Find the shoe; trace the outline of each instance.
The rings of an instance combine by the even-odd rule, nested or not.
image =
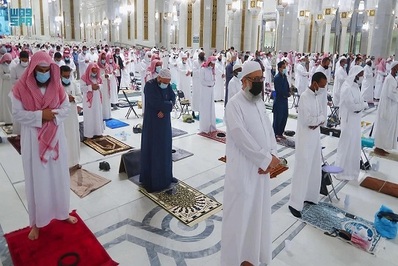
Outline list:
[[[177,178],[173,177],[172,178],[172,183],[178,183],[179,181]]]
[[[305,204],[314,205],[318,205],[316,203],[309,201],[304,201]]]
[[[301,212],[297,210],[290,206],[288,206],[289,209],[293,216],[298,217],[296,218],[301,218],[302,216],[301,217]]]

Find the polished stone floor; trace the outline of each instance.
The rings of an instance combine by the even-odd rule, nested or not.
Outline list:
[[[137,186],[128,180],[126,174],[118,174],[121,153],[105,157],[81,143],[81,163],[84,167],[113,181],[82,199],[71,192],[71,209],[75,209],[95,235],[113,259],[123,265],[205,265],[214,266],[219,265],[222,211],[192,227],[188,227],[182,224],[139,192]],[[291,188],[291,180],[295,155],[294,149],[278,146],[279,155],[287,159],[290,169],[271,181],[272,189],[272,227],[273,257],[272,266],[363,265],[398,265],[398,240],[384,240],[376,255],[371,255],[336,239],[325,236],[322,232],[293,217],[288,211],[287,204]],[[187,124],[180,119],[172,118],[172,126],[189,133],[173,139],[173,146],[190,152],[195,155],[173,163],[174,176],[192,186],[222,202],[225,165],[217,159],[225,154],[225,144],[198,136],[198,122]],[[3,141],[0,145],[0,235],[28,226],[28,219],[24,178],[20,156],[4,137],[5,133],[0,130]],[[333,180],[341,200],[332,199],[332,203],[344,209],[344,199],[348,195],[350,199],[348,211],[373,222],[375,214],[383,203],[398,212],[398,199],[360,187],[359,182],[368,175],[398,183],[397,175],[398,162],[371,156],[374,169],[366,173],[362,171],[358,181],[345,182]],[[124,116],[128,108],[122,108],[111,113],[113,117],[129,123],[129,127],[114,129],[106,128],[105,133],[121,140],[123,130],[126,134],[126,144],[140,148],[140,134],[132,133],[132,127],[143,120],[132,117],[126,120]],[[322,135],[322,145],[326,147],[324,151],[325,158],[330,163],[334,163],[338,139],[330,136]],[[3,237],[0,237],[0,265],[12,265],[8,249]],[[376,115],[376,108],[364,111],[363,121],[373,122]],[[112,169],[107,173],[99,171],[98,164],[104,160],[108,161]],[[216,104],[216,117],[223,119],[223,103]],[[296,130],[296,119],[288,118],[287,130]],[[216,127],[225,131],[225,125],[220,122]],[[370,130],[370,126],[362,128],[365,136]],[[291,108],[290,113],[295,114],[295,110]],[[269,112],[270,120],[273,115]]]

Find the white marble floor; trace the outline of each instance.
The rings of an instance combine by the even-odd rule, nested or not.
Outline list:
[[[222,211],[191,228],[183,225],[139,192],[138,187],[127,179],[127,175],[118,173],[121,153],[105,157],[81,143],[81,163],[85,169],[92,171],[112,180],[109,184],[81,199],[71,191],[71,209],[75,209],[102,244],[113,259],[123,265],[219,265]],[[398,240],[385,240],[382,246],[374,256],[336,239],[325,236],[321,231],[294,218],[288,211],[287,204],[291,187],[290,183],[295,159],[294,149],[278,146],[280,155],[288,160],[290,169],[271,181],[272,185],[272,224],[273,258],[271,266],[354,265],[398,265]],[[225,144],[210,140],[197,135],[198,129],[198,122],[191,124],[183,123],[181,119],[172,119],[172,126],[189,132],[173,139],[173,146],[187,150],[195,155],[173,163],[174,175],[179,179],[222,202],[225,165],[217,159],[225,154]],[[24,179],[20,156],[7,141],[5,133],[0,130],[3,141],[0,145],[0,235],[27,226],[28,220]],[[351,196],[348,211],[373,222],[374,213],[384,204],[398,211],[396,198],[371,191],[359,186],[360,180],[369,175],[389,180],[398,183],[398,178],[395,174],[398,169],[398,164],[394,161],[373,157],[370,162],[378,168],[367,173],[362,172],[359,181],[346,183],[334,179],[341,201],[333,200],[333,204],[343,208],[345,195]],[[113,117],[129,123],[131,126],[113,130],[108,128],[104,132],[121,140],[120,132],[125,131],[127,136],[126,144],[140,148],[140,134],[133,134],[132,126],[143,121],[132,116],[128,119],[123,118],[128,108],[112,111]],[[330,164],[334,161],[338,139],[330,136],[322,135],[322,143],[326,148],[323,153]],[[4,238],[0,237],[0,265],[12,265]],[[376,109],[370,109],[365,112],[363,121],[373,122],[376,114]],[[104,160],[110,163],[112,169],[108,172],[99,172],[98,163]],[[223,119],[223,103],[216,103],[216,117]],[[296,130],[296,120],[289,117],[287,130]],[[217,128],[225,130],[225,124],[219,123]],[[371,127],[365,127],[363,133],[368,133]]]

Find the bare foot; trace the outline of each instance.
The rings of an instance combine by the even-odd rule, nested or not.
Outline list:
[[[241,266],[253,266],[253,264],[249,263],[251,262],[245,261],[241,263]]]
[[[28,237],[30,240],[34,240],[38,239],[39,235],[39,228],[38,228],[34,225],[29,233]]]
[[[70,215],[65,221],[71,224],[73,224],[77,223],[78,219],[75,217]]]

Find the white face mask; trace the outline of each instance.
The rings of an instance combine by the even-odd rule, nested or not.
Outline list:
[[[29,64],[29,62],[25,62],[21,61],[21,63],[20,63],[22,67],[26,68]]]
[[[242,78],[242,72],[238,72],[237,74],[237,78],[240,79]]]
[[[364,77],[362,75],[361,78],[360,76],[356,82],[357,82],[357,84],[361,85],[363,81]]]

